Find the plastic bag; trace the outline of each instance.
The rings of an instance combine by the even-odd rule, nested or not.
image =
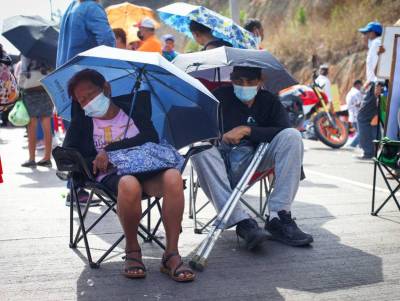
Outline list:
[[[22,100],[18,100],[9,114],[8,118],[11,123],[15,126],[25,126],[29,123],[30,119],[28,112]]]

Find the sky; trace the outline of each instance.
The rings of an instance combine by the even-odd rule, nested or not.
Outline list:
[[[0,14],[0,25],[1,31],[3,26],[3,20],[9,17],[17,15],[39,15],[47,19],[50,19],[51,10],[50,7],[50,2],[52,5],[54,13],[58,8],[63,13],[66,9],[69,4],[72,0],[12,0],[7,2],[7,5],[1,5]],[[5,51],[11,54],[17,54],[20,52],[1,35],[0,36],[0,42],[3,46]]]

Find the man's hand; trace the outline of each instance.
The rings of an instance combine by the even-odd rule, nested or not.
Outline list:
[[[222,139],[225,143],[232,144],[239,144],[241,139],[246,136],[249,136],[251,132],[251,128],[247,126],[240,126],[231,130],[223,135]]]
[[[103,150],[99,151],[94,161],[93,162],[93,173],[97,175],[97,171],[104,172],[106,172],[108,167],[109,162],[107,153]]]

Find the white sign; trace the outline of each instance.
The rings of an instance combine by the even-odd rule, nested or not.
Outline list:
[[[377,70],[377,77],[388,79],[390,79],[393,54],[394,40],[396,34],[400,35],[400,26],[393,26],[389,27],[385,27],[383,32],[382,45],[386,51],[379,55],[378,65]]]
[[[399,123],[398,116],[400,105],[400,35],[396,35],[394,38],[394,43],[395,47],[393,55],[393,67],[390,82],[390,86],[388,104],[388,114],[386,132],[386,136],[393,140],[399,140]]]

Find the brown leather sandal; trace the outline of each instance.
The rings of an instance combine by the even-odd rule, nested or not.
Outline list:
[[[126,255],[121,258],[125,260],[123,272],[122,273],[125,277],[133,279],[141,279],[146,277],[146,269],[141,259],[131,257],[127,256],[132,253],[141,253],[141,252],[140,248],[139,250],[135,250],[125,251]],[[134,265],[129,265],[129,262],[133,263],[134,262],[140,264],[138,265],[132,266]]]
[[[184,264],[178,252],[173,252],[167,255],[164,254],[162,260],[162,264],[160,268],[160,271],[170,276],[174,281],[181,282],[190,282],[194,280],[195,279],[195,275],[192,269],[183,266]],[[178,256],[180,260],[180,262],[175,269],[171,269],[171,268],[167,266],[167,262],[174,256]],[[182,278],[181,275],[185,275]],[[189,275],[185,274],[189,273]]]

